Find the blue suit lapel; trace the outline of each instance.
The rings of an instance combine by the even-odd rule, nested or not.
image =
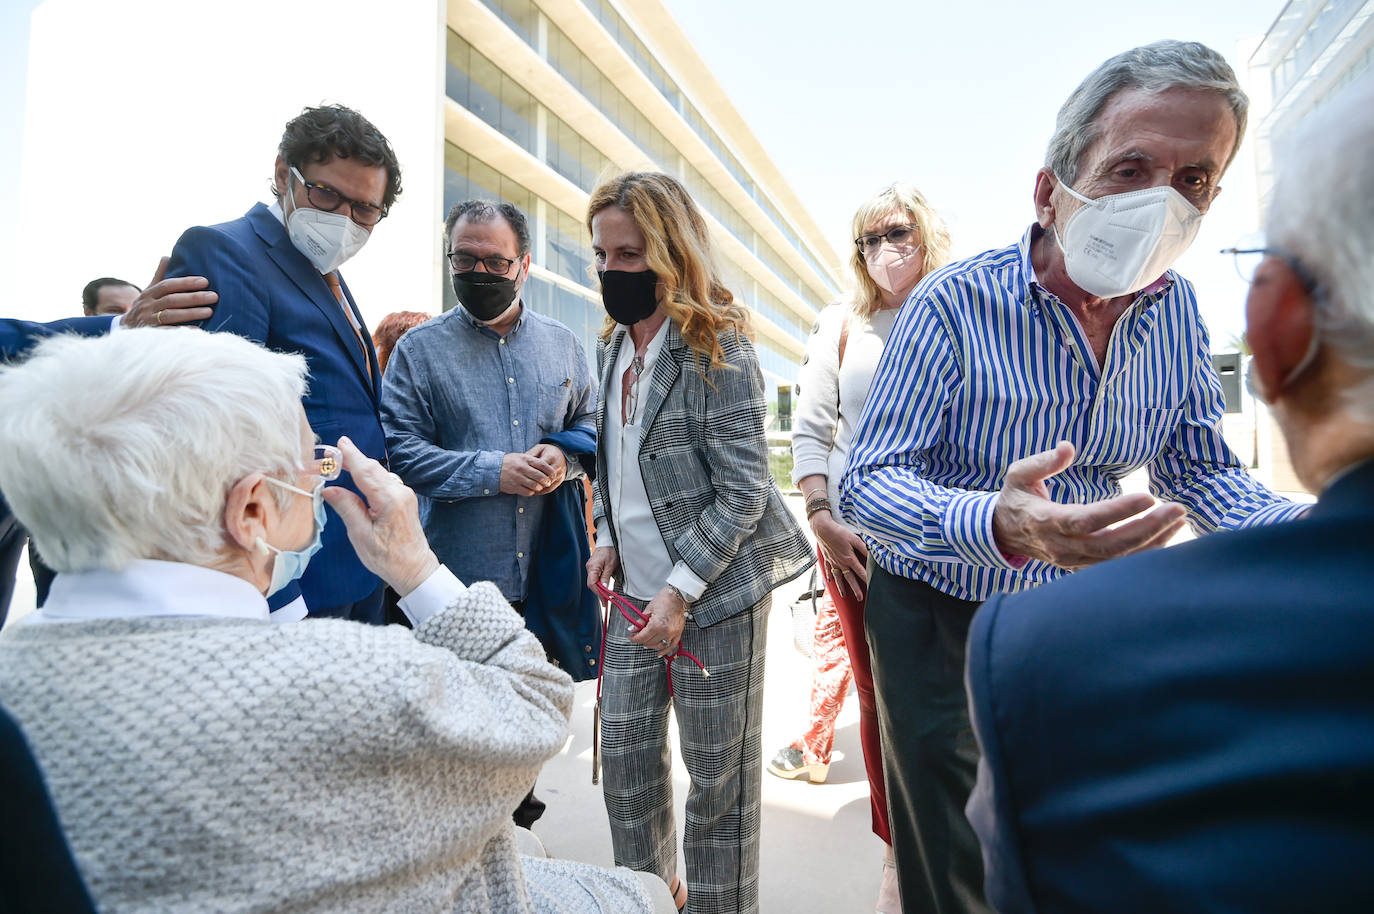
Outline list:
[[[285,228],[267,207],[260,204],[252,209],[248,215],[255,231],[266,245],[270,257],[330,323],[344,348],[376,398],[375,387],[368,380],[368,363],[364,361],[364,354],[352,327],[322,276],[291,242]],[[372,377],[376,378],[375,359],[369,348],[368,359],[374,362]],[[352,308],[352,299],[345,289],[345,296]],[[354,312],[362,326],[362,321],[354,307]]]

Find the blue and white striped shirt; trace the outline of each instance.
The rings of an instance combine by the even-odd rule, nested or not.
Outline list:
[[[1172,272],[1139,294],[1114,327],[1102,369],[1079,322],[1064,304],[1035,281],[1029,246],[1040,230],[1034,225],[1018,244],[950,265],[923,280],[901,308],[856,428],[848,468],[841,485],[841,515],[862,532],[878,564],[892,574],[923,581],[954,597],[981,601],[995,593],[1019,590],[1060,577],[1065,571],[1034,559],[1018,569],[1001,554],[993,537],[992,512],[1009,463],[1068,440],[1077,448],[1072,466],[1045,482],[1051,498],[1062,503],[1085,503],[1118,495],[1121,477],[1147,464],[1153,495],[1183,504],[1197,532],[1293,519],[1306,508],[1280,498],[1253,480],[1224,442],[1219,427],[1225,403],[1191,285]]]

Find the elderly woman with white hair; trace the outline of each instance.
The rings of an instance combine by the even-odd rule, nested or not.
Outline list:
[[[45,343],[27,363],[0,371],[0,487],[58,575],[46,606],[0,634],[0,698],[28,733],[82,875],[101,911],[649,911],[651,900],[636,874],[517,855],[510,812],[564,740],[573,691],[492,584],[464,585],[439,564],[425,542],[411,491],[343,438],[338,449],[317,446],[300,405],[307,365],[300,356],[273,353],[230,334],[136,330],[97,339],[60,338]],[[415,631],[327,619],[281,624],[269,620],[265,596],[299,575],[319,542],[325,500],[337,510],[362,561],[397,590]],[[365,498],[324,483],[348,470]]]

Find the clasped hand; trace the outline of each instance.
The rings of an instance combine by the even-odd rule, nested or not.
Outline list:
[[[565,480],[567,468],[566,457],[559,447],[546,443],[540,443],[523,453],[509,453],[504,455],[500,474],[499,489],[501,493],[531,496],[554,491]]]

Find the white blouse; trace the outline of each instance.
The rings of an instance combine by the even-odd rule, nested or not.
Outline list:
[[[601,446],[605,448],[608,486],[612,504],[608,513],[614,520],[620,570],[618,575],[625,593],[639,600],[652,600],[668,583],[676,587],[690,600],[696,600],[706,588],[706,582],[697,576],[685,562],[673,563],[653,515],[638,458],[645,429],[641,424],[656,361],[661,356],[669,321],[665,320],[647,346],[636,390],[632,413],[621,424],[622,378],[633,362],[635,347],[625,327],[617,327],[616,334],[625,334],[616,363],[608,368],[610,372]],[[611,543],[604,516],[598,523],[597,540],[601,543]]]

